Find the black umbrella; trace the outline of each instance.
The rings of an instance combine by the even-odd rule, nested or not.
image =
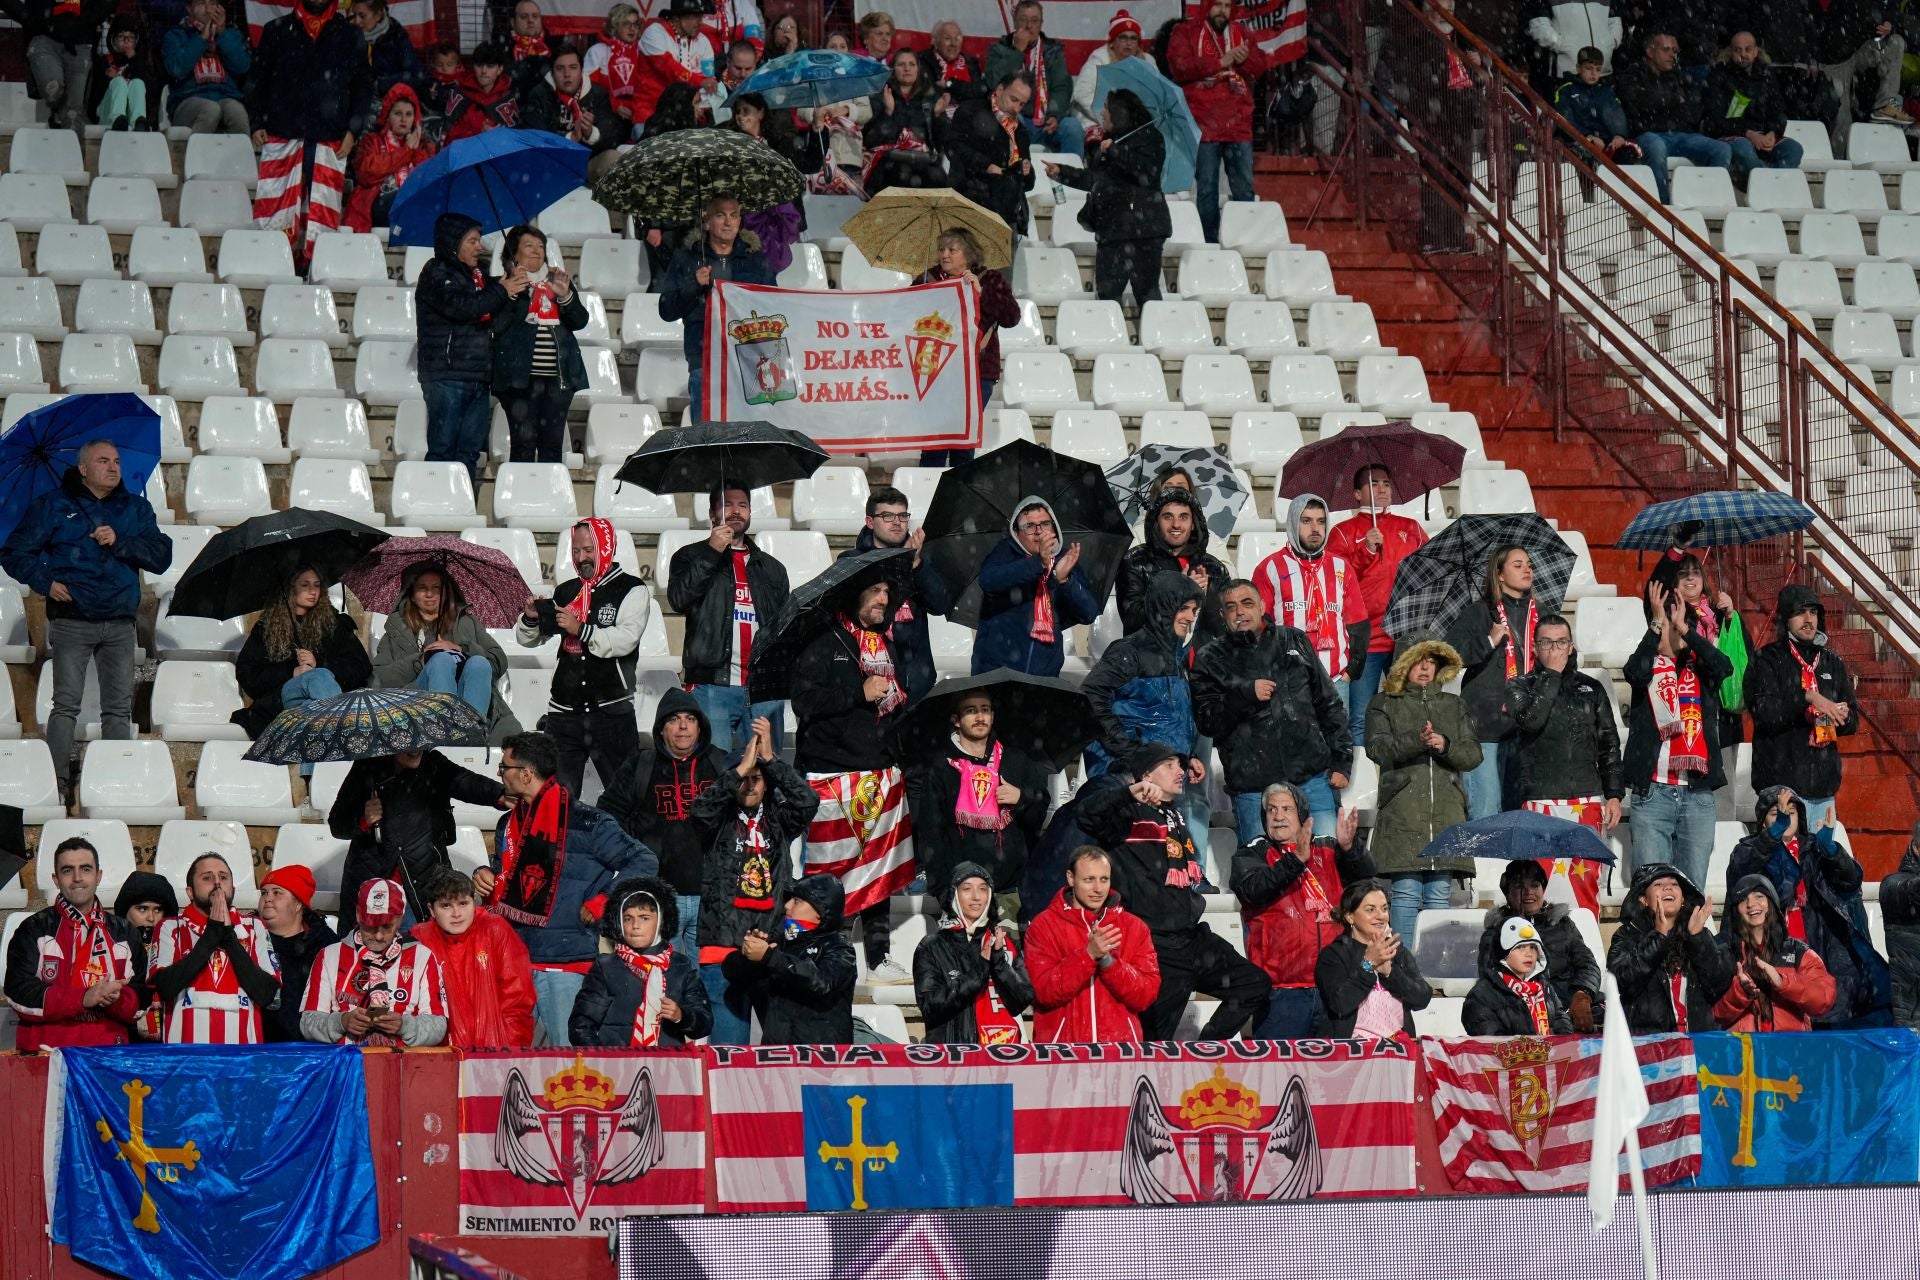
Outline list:
[[[1009,533],[1019,502],[1034,495],[1046,501],[1053,510],[1063,547],[1077,543],[1082,550],[1078,566],[1098,601],[1106,600],[1133,537],[1099,465],[1060,454],[1026,441],[1015,441],[946,471],[940,481],[924,521],[924,551],[955,595],[949,619],[970,627],[978,624],[982,597],[976,578],[983,560]]]
[[[735,129],[697,128],[655,135],[636,144],[593,186],[593,199],[616,212],[654,226],[694,224],[700,220],[711,197],[724,193],[738,200],[744,212],[758,212],[786,203],[799,203],[805,193],[805,180],[797,169],[773,148]]]
[[[803,433],[762,421],[734,421],[666,429],[655,433],[622,464],[616,478],[659,494],[687,493],[709,494],[722,483],[752,489],[811,476],[829,459],[827,453]]]
[[[336,584],[349,566],[391,536],[386,532],[336,514],[295,508],[249,519],[215,536],[204,546],[175,586],[171,611],[175,614],[223,619],[237,617],[264,608],[281,592],[288,577],[302,566],[312,566],[329,586]]]
[[[840,614],[851,613],[861,592],[880,580],[893,586],[896,600],[911,587],[914,552],[906,547],[880,549],[838,559],[827,570],[794,590],[777,622],[754,644],[751,663],[750,700],[767,701],[789,697],[793,665],[806,645],[827,628],[838,624]]]
[[[1534,513],[1462,516],[1399,565],[1383,625],[1387,634],[1404,639],[1443,634],[1470,601],[1484,597],[1489,561],[1496,547],[1514,544],[1528,551],[1535,573],[1532,593],[1543,615],[1562,604],[1577,557],[1547,522]]]
[[[894,755],[904,763],[930,758],[945,748],[953,731],[949,718],[961,695],[974,692],[988,693],[994,701],[994,734],[1001,741],[1056,770],[1066,768],[1098,734],[1089,703],[1079,688],[1063,679],[1033,676],[1002,667],[982,674],[943,680],[905,714],[893,731]]]

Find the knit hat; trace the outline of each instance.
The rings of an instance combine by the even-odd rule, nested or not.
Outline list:
[[[365,882],[360,889],[355,919],[362,925],[377,927],[396,922],[402,918],[406,909],[406,900],[402,886],[395,881],[385,878],[374,878]]]
[[[1533,946],[1543,968],[1545,959],[1545,952],[1539,931],[1531,921],[1517,916],[1506,920],[1502,926],[1499,938],[1500,954],[1503,958],[1517,946],[1525,944]]]
[[[317,887],[316,879],[311,869],[299,863],[273,869],[261,882],[261,887],[279,886],[297,899],[305,908],[310,909]]]
[[[1128,34],[1138,37],[1142,34],[1141,27],[1138,21],[1134,19],[1126,9],[1122,8],[1115,13],[1109,24],[1108,41],[1114,40],[1123,35]]]
[[[124,918],[132,907],[144,904],[154,904],[161,907],[165,916],[169,917],[179,914],[178,899],[172,885],[162,877],[150,872],[135,871],[127,877],[115,901],[114,914]]]
[[[1127,769],[1137,780],[1165,761],[1182,759],[1181,753],[1173,747],[1163,742],[1154,741],[1145,743],[1128,753],[1126,761]]]

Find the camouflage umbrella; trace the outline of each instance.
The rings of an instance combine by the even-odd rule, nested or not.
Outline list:
[[[757,212],[802,199],[806,182],[792,164],[761,141],[731,129],[701,128],[670,132],[638,142],[593,188],[594,199],[612,211],[651,225],[690,225],[699,222],[709,199],[722,192],[738,199],[744,212]]]

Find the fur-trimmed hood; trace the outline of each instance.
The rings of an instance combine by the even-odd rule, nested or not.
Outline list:
[[[1382,693],[1399,695],[1405,692],[1408,674],[1413,666],[1423,659],[1434,658],[1438,664],[1434,685],[1442,685],[1458,676],[1463,668],[1462,660],[1454,648],[1443,641],[1430,639],[1416,642],[1396,657],[1381,686]]]

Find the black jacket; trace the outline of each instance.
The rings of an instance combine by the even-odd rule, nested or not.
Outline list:
[[[244,729],[250,738],[258,736],[282,710],[281,689],[294,675],[295,661],[291,655],[276,661],[268,656],[262,636],[262,626],[256,622],[236,660],[236,678],[241,689],[251,700],[251,704],[232,713],[229,720]],[[319,665],[332,673],[343,694],[366,687],[370,681],[372,668],[370,655],[362,644],[353,620],[345,614],[338,614],[332,633],[314,655]]]
[[[1811,645],[1790,638],[1786,631],[1785,617],[1809,604],[1820,607],[1811,589],[1796,583],[1781,589],[1776,614],[1776,641],[1752,654],[1744,681],[1747,708],[1753,717],[1752,784],[1757,791],[1784,784],[1806,798],[1831,798],[1840,788],[1843,761],[1838,742],[1816,748],[1810,741],[1814,726],[1803,690],[1801,660],[1812,664],[1822,696],[1850,708],[1846,723],[1835,726],[1836,735],[1852,735],[1859,727],[1859,706],[1849,674],[1842,660],[1824,643],[1825,613],[1820,611],[1821,633]],[[1816,945],[1814,949],[1826,958],[1825,950]]]
[[[617,1048],[630,1047],[636,1016],[645,995],[645,984],[611,948],[622,941],[621,919],[625,903],[637,894],[652,898],[659,911],[657,942],[643,952],[650,956],[670,947],[679,930],[678,904],[672,887],[657,878],[641,877],[617,882],[608,893],[601,922],[603,952],[594,960],[577,994],[567,1024],[572,1045]],[[681,1016],[677,1022],[659,1020],[658,1047],[669,1048],[702,1038],[713,1028],[710,1003],[695,956],[675,951],[668,964],[664,996],[679,1005]]]
[[[1353,1033],[1359,1009],[1378,982],[1406,1008],[1403,1029],[1410,1036],[1414,1030],[1412,1012],[1425,1008],[1432,998],[1432,990],[1420,972],[1411,945],[1404,945],[1393,961],[1391,973],[1382,979],[1362,968],[1366,947],[1349,933],[1343,933],[1321,951],[1315,966],[1315,984],[1328,1017],[1326,1033],[1329,1038],[1349,1038]]]
[[[548,707],[564,714],[583,714],[596,710],[627,707],[634,697],[637,653],[651,599],[648,586],[617,563],[600,575],[592,588],[591,613],[578,634],[581,648],[576,653],[563,644],[556,660]],[[562,632],[544,611],[531,624],[522,616],[515,635],[522,645],[533,647]],[[583,581],[574,577],[556,587],[551,598],[556,609],[566,609],[578,599]]]
[[[1498,971],[1501,967],[1497,962],[1493,968],[1483,964],[1480,975],[1462,1006],[1462,1025],[1467,1035],[1493,1037],[1534,1036],[1539,1034],[1525,1002],[1504,983]],[[1570,1035],[1573,1029],[1565,1004],[1552,980],[1551,965],[1541,976],[1543,995],[1547,1004],[1550,1035]]]
[[[1509,624],[1509,635],[1497,649],[1488,641],[1495,622],[1494,610],[1481,598],[1477,598],[1464,608],[1447,631],[1446,642],[1456,650],[1464,667],[1459,694],[1477,739],[1483,744],[1503,741],[1512,733],[1513,723],[1505,705],[1507,657],[1510,648],[1515,651],[1515,671],[1525,671],[1531,659],[1525,636],[1529,596],[1505,598],[1505,614]]]
[[[1184,639],[1175,635],[1174,622],[1179,610],[1202,599],[1199,587],[1181,572],[1165,571],[1154,576],[1145,603],[1146,624],[1141,629],[1109,644],[1081,685],[1101,735],[1085,749],[1089,773],[1124,761],[1130,751],[1149,742],[1162,741],[1190,757],[1196,737],[1188,673],[1196,652],[1191,634]]]
[[[1890,970],[1893,1019],[1896,1026],[1920,1029],[1920,852],[1910,846],[1895,872],[1882,880],[1879,899],[1883,917]]]
[[[974,1006],[990,980],[996,996],[1007,1012],[1017,1017],[1033,1004],[1034,992],[1024,962],[1012,938],[994,950],[991,961],[980,955],[980,929],[994,929],[999,922],[998,901],[990,896],[985,919],[971,933],[964,928],[956,906],[920,943],[913,954],[914,994],[925,1025],[924,1043],[981,1043]],[[988,877],[988,869],[975,863],[964,862],[953,868],[953,882],[973,876]],[[951,899],[951,889],[941,896]]]
[[[253,59],[247,103],[250,127],[276,138],[338,142],[376,101],[367,47],[361,32],[342,15],[331,19],[321,30],[318,41],[309,37],[298,13],[290,13],[265,25]]]
[[[675,687],[663,696],[658,707],[649,744],[641,748],[600,797],[597,805],[635,838],[654,850],[660,858],[660,875],[678,894],[695,895],[701,893],[710,832],[695,819],[695,803],[703,792],[725,782],[726,754],[713,745],[710,722],[691,693]],[[700,738],[686,760],[677,760],[661,746],[663,727],[668,719],[681,712],[694,715],[700,727]]]
[[[894,653],[906,685],[910,704],[926,694],[937,681],[937,673],[931,650],[929,615],[947,615],[952,605],[952,595],[930,557],[923,557],[906,599],[897,607],[890,631]],[[870,529],[863,528],[851,549],[840,554],[839,559],[872,551],[877,545]]]
[[[356,760],[343,783],[327,816],[331,835],[350,842],[341,878],[341,928],[354,928],[359,888],[368,879],[393,876],[403,884],[416,919],[428,920],[431,904],[421,894],[434,871],[451,866],[448,850],[457,836],[451,803],[456,800],[477,805],[494,805],[503,793],[499,781],[464,769],[437,751],[428,750],[416,769],[400,769],[390,756]],[[366,801],[377,793],[382,803],[382,821],[371,830],[361,825]]]
[[[416,286],[417,332],[417,369],[420,382],[444,381],[488,383],[495,360],[489,318],[505,308],[509,300],[503,283],[486,277],[483,268],[466,266],[458,260],[458,245],[467,232],[481,225],[464,214],[447,212],[436,220],[434,240],[435,256],[422,270]]]
[[[1129,909],[1147,925],[1157,941],[1169,936],[1181,944],[1201,923],[1206,901],[1197,887],[1203,877],[1200,859],[1179,806],[1155,807],[1139,802],[1124,783],[1087,796],[1076,817],[1083,831],[1108,852],[1112,860],[1112,885]]]
[[[794,838],[803,836],[818,808],[820,798],[792,767],[777,758],[760,764],[767,787],[759,818],[767,849],[760,859],[747,847],[747,822],[738,804],[739,778],[734,769],[698,796],[693,805],[693,821],[707,834],[708,846],[704,865],[697,939],[699,947],[737,947],[751,928],[773,933],[792,880],[788,850]]]
[[[1112,145],[1102,150],[1090,150],[1085,168],[1062,165],[1057,176],[1061,183],[1090,192],[1078,215],[1082,226],[1095,234],[1097,241],[1166,240],[1171,234],[1170,212],[1160,184],[1165,160],[1165,141],[1152,117],[1130,118],[1134,108],[1117,105],[1133,98],[1110,94],[1107,100],[1113,116]],[[1210,584],[1216,594],[1223,579]]]
[[[286,937],[270,936],[270,943],[280,971],[280,996],[274,1004],[263,1011],[263,1030],[268,1043],[302,1043],[306,1041],[299,1025],[305,993],[313,965],[320,951],[341,938],[319,914],[308,911],[305,918],[305,929],[299,934]],[[345,927],[352,929],[352,912],[356,900],[343,897]]]
[[[1547,964],[1546,976],[1563,1006],[1570,1005],[1575,991],[1586,991],[1597,1005],[1603,995],[1600,965],[1582,938],[1564,903],[1548,903],[1532,921],[1545,947]],[[1483,973],[1500,960],[1497,951],[1500,928],[1518,913],[1503,905],[1488,910],[1479,947],[1479,966]]]
[[[1512,782],[1517,800],[1560,800],[1596,795],[1616,800],[1623,796],[1619,739],[1613,713],[1612,688],[1577,670],[1577,653],[1570,652],[1564,673],[1541,667],[1508,683],[1504,700],[1514,724]]]
[[[1028,225],[1027,192],[1031,174],[1021,172],[1021,163],[1030,161],[1030,150],[1024,131],[1017,129],[1011,141],[999,122],[989,97],[960,104],[946,130],[945,147],[956,190],[999,215],[1018,237],[1026,233]],[[1002,172],[990,175],[988,167],[998,165]]]
[[[44,35],[71,49],[81,48],[92,49],[99,35],[99,29],[113,14],[115,5],[108,0],[82,0],[76,12],[60,12],[60,6],[52,0],[0,0],[0,12],[21,25],[25,40]]]
[[[906,777],[910,810],[914,816],[914,854],[926,877],[927,889],[940,902],[949,897],[956,869],[964,863],[982,867],[997,891],[1019,890],[1025,873],[1029,850],[1040,840],[1051,798],[1045,769],[1016,748],[1002,744],[1000,778],[1020,790],[1022,799],[1013,807],[1012,821],[998,832],[962,826],[954,820],[963,775],[954,762],[964,757],[949,738],[943,750],[911,767]]]
[[[1266,621],[1258,632],[1230,633],[1201,649],[1190,676],[1195,716],[1200,731],[1213,737],[1223,768],[1228,793],[1263,791],[1266,786],[1281,781],[1299,784],[1326,770],[1351,774],[1354,755],[1347,710],[1307,637],[1297,629]],[[1270,701],[1262,702],[1254,695],[1254,681],[1271,678],[1277,686]]]
[[[1616,89],[1633,133],[1701,133],[1703,123],[1700,91],[1684,70],[1678,68],[1663,75],[1655,74],[1643,57],[1617,75]]]
[[[922,144],[934,148],[936,129],[944,135],[946,120],[944,116],[936,118],[934,110],[939,94],[929,81],[923,80],[926,91],[913,96],[904,95],[894,86],[894,109],[887,111],[885,92],[872,94],[869,100],[870,120],[863,130],[863,141],[868,150],[897,143],[903,131],[910,129]]]
[[[671,557],[668,590],[669,605],[686,618],[682,652],[684,684],[725,684],[734,644],[732,550],[716,551],[702,540],[682,547]],[[783,612],[790,591],[784,564],[759,549],[749,536],[746,578],[761,632],[770,630]]]
[[[867,699],[856,640],[836,622],[802,649],[793,666],[790,699],[798,725],[793,766],[802,773],[852,773],[884,768],[894,763],[889,737],[896,713],[880,716],[878,704]],[[889,654],[896,652],[881,633]]]
[[[1727,61],[1716,64],[1709,76],[1702,104],[1702,124],[1708,135],[1714,137],[1739,137],[1750,131],[1780,134],[1784,132],[1787,114],[1775,85],[1773,67],[1761,62],[1743,69]]]
[[[1662,744],[1648,696],[1660,638],[1649,629],[1622,669],[1632,691],[1627,717],[1628,737],[1622,756],[1622,781],[1626,788],[1640,795],[1649,788]],[[1688,633],[1688,649],[1680,657],[1696,667],[1701,691],[1703,727],[1708,767],[1704,775],[1695,775],[1695,784],[1717,789],[1726,784],[1719,743],[1720,703],[1718,693],[1721,682],[1732,674],[1731,662],[1696,629]]]
[[[492,386],[496,389],[525,389],[531,385],[536,332],[540,327],[526,321],[534,292],[531,286],[517,298],[509,298],[493,312],[490,327],[492,350]],[[551,327],[557,350],[560,390],[577,392],[587,386],[587,376],[576,333],[587,326],[591,318],[576,286],[565,302],[557,304],[559,323]]]
[[[1200,508],[1185,491],[1176,487],[1165,490],[1146,513],[1143,541],[1125,552],[1114,590],[1124,635],[1131,635],[1148,625],[1147,593],[1153,577],[1160,572],[1187,573],[1189,565],[1199,564],[1208,574],[1208,584],[1202,600],[1195,643],[1203,644],[1226,634],[1220,611],[1220,595],[1231,575],[1220,559],[1208,553],[1209,533]],[[1156,523],[1162,509],[1174,503],[1188,506],[1194,521],[1194,532],[1180,554],[1168,547]]]
[[[549,60],[536,57],[522,60],[513,70],[517,82],[532,77],[522,92],[521,127],[566,135],[571,122],[564,117],[559,96],[548,75]],[[587,146],[591,157],[616,148],[626,139],[626,126],[616,115],[606,91],[601,85],[589,83],[577,98],[593,116],[597,135]],[[522,67],[536,68],[523,76]]]
[[[774,933],[775,947],[759,962],[751,962],[737,950],[723,962],[728,982],[748,989],[763,988],[767,997],[761,1044],[849,1044],[853,1037],[853,994],[857,979],[857,961],[851,944],[844,934],[844,892],[837,878],[818,873],[794,882],[787,894],[811,903],[822,917],[818,926],[786,940]]]
[[[1704,894],[1670,864],[1654,863],[1636,868],[1607,957],[1607,968],[1616,978],[1629,1028],[1636,1036],[1677,1031],[1669,975],[1683,969],[1686,975],[1687,1026],[1690,1033],[1718,1029],[1712,1009],[1733,980],[1733,962],[1708,928],[1688,933],[1689,914],[1704,902]],[[1673,877],[1682,887],[1683,904],[1670,934],[1656,932],[1651,912],[1640,897],[1655,878]]]

